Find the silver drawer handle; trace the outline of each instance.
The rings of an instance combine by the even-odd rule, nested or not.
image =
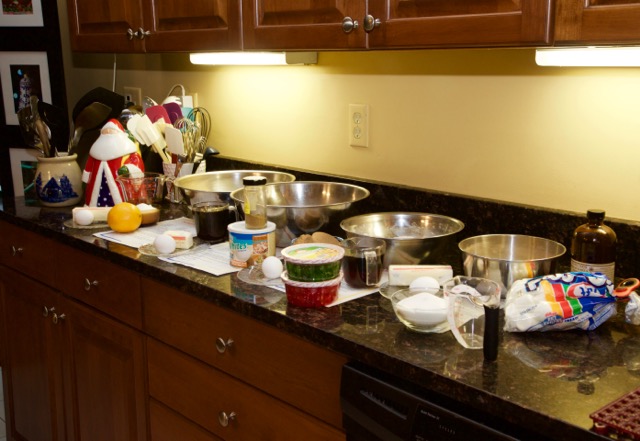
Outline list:
[[[51,312],[52,314],[55,310],[55,307],[51,307],[49,308],[45,306],[43,307],[43,311],[42,313],[43,317],[48,317]]]
[[[370,32],[381,25],[381,20],[375,18],[371,15],[366,15],[364,21],[364,28],[365,32],[369,33]]]
[[[87,278],[85,278],[84,283],[84,289],[89,292],[92,286],[95,287],[99,285],[99,283],[97,280],[91,281]]]
[[[59,321],[63,321],[66,317],[66,315],[64,314],[60,314],[54,313],[52,317],[52,322],[57,325]]]
[[[234,344],[234,340],[230,338],[225,341],[223,338],[220,337],[216,339],[216,347],[218,352],[222,354],[223,353]]]
[[[343,32],[348,34],[359,27],[359,24],[357,20],[354,20],[350,17],[345,17],[342,22],[342,28]]]
[[[218,414],[218,420],[219,422],[222,427],[227,427],[231,421],[235,420],[237,416],[237,414],[233,411],[228,414],[226,412],[222,411]]]
[[[18,254],[22,254],[24,248],[20,247],[11,246],[11,252],[14,257],[18,255]]]

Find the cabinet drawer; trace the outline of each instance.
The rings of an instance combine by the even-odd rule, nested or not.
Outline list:
[[[64,246],[62,253],[64,258],[58,260],[58,268],[56,272],[55,285],[60,291],[96,308],[105,313],[139,329],[141,328],[142,320],[140,286],[140,278],[137,274],[122,268],[103,259],[69,247]]]
[[[44,283],[49,285],[53,284],[55,270],[54,269],[56,260],[60,258],[60,251],[58,251],[58,246],[54,241],[43,236],[5,222],[0,222],[0,263],[4,264]]]
[[[338,430],[218,370],[213,368],[151,338],[147,338],[149,389],[151,397],[163,403],[209,431],[227,440],[277,439],[281,441],[345,440],[344,434]],[[260,371],[265,367],[258,363],[252,363],[253,369]],[[228,426],[223,423],[224,415],[227,416]]]
[[[154,281],[143,279],[142,286],[144,309],[144,325],[146,333],[267,392],[337,427],[341,427],[342,418],[339,397],[341,369],[347,358],[333,352],[319,347],[279,330]],[[221,351],[216,347],[217,342],[233,340],[233,343]]]
[[[153,399],[149,400],[150,432],[152,441],[174,441],[178,440],[201,441],[222,441],[222,439],[204,430],[199,426],[190,421]]]

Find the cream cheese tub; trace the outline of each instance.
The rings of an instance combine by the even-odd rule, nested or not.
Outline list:
[[[275,229],[276,227],[273,222],[267,222],[267,227],[263,229],[246,229],[245,220],[228,224],[230,253],[230,264],[233,266],[246,268],[262,262],[266,257],[275,255],[276,251]]]

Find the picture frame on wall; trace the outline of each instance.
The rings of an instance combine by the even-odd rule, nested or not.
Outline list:
[[[2,4],[2,8],[0,11],[0,27],[43,27],[43,18],[41,0],[1,0]]]
[[[34,193],[33,186],[37,164],[38,151],[34,149],[11,148],[9,149],[12,179],[14,194],[15,197],[20,197],[24,196],[30,192]]]
[[[31,95],[37,95],[40,101],[52,103],[47,53],[43,52],[0,52],[0,76],[2,83],[3,102],[6,125],[19,125],[17,113],[21,108],[29,105]]]

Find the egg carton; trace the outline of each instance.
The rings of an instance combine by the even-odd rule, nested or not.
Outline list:
[[[590,415],[594,423],[593,429],[596,433],[607,436],[614,437],[620,440],[640,440],[640,388],[605,406]]]

